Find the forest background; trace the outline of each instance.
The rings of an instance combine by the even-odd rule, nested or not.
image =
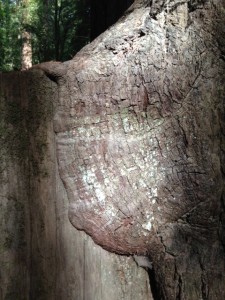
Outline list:
[[[133,3],[133,0],[111,0],[110,2],[106,0],[0,0],[0,71],[6,72],[8,71],[26,69],[32,65],[48,61],[66,61],[72,59],[77,52],[103,32],[118,20],[126,9]],[[27,55],[28,62],[23,66],[25,60]]]
[[[0,71],[20,70],[22,62],[22,52],[23,44],[28,42],[31,43],[32,53],[32,64],[37,64],[41,62],[53,60],[62,61],[69,60],[85,45],[90,41],[90,1],[85,0],[0,0]],[[25,40],[24,32],[28,32],[29,41]]]

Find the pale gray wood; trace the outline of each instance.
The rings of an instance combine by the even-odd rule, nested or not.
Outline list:
[[[137,267],[132,258],[119,256],[115,254],[109,253],[98,246],[83,232],[77,231],[71,224],[68,217],[68,200],[66,191],[59,176],[55,145],[55,135],[51,118],[47,118],[45,121],[41,122],[36,131],[29,132],[30,146],[28,157],[24,156],[20,162],[16,156],[12,157],[5,152],[1,162],[5,170],[1,172],[0,191],[0,267],[0,300],[106,300],[127,299],[143,300],[151,299],[150,287],[147,273],[142,269]],[[54,93],[56,86],[40,72],[31,75],[24,73],[19,76],[12,74],[8,75],[1,80],[1,92],[8,95],[8,99],[18,102],[20,108],[29,103],[29,97],[39,97],[40,102],[45,101],[54,101],[58,95]],[[41,82],[28,93],[29,88],[30,76]],[[43,154],[38,150],[42,143],[46,146]],[[1,104],[8,100],[1,96]],[[26,129],[20,124],[19,132]],[[34,163],[36,157],[40,170]],[[48,92],[41,92],[44,85]],[[48,109],[48,105],[42,107],[43,110]],[[13,142],[19,142],[18,136]],[[36,117],[37,107],[34,107]],[[38,120],[32,119],[33,124]]]

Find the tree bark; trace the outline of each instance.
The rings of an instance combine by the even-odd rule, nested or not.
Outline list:
[[[56,140],[60,174],[67,192],[70,203],[69,221],[78,229],[85,231],[98,244],[109,251],[130,255],[136,254],[148,256],[153,263],[153,273],[160,299],[224,299],[224,156],[223,116],[224,112],[224,40],[223,35],[224,1],[186,1],[178,3],[171,1],[136,1],[124,17],[113,27],[80,52],[74,59],[65,66],[67,73],[58,82],[60,103],[55,119]]]
[[[2,229],[5,233],[2,239],[4,270],[0,280],[5,283],[1,291],[2,298],[14,291],[22,291],[13,299],[148,299],[152,297],[146,285],[146,271],[137,268],[131,258],[110,253],[147,256],[153,267],[149,272],[153,298],[165,300],[191,299],[223,300],[225,296],[224,283],[225,278],[224,255],[224,210],[225,206],[224,187],[224,159],[225,145],[224,118],[225,78],[224,1],[185,1],[177,3],[173,1],[140,1],[136,2],[116,24],[77,54],[72,61],[64,63],[46,63],[20,75],[4,75],[1,80],[1,97],[5,114],[4,121],[9,129],[8,137],[14,133],[20,137],[25,131],[29,147],[19,142],[19,149],[29,149],[21,167],[21,158],[15,163],[15,157],[20,158],[20,152],[10,144],[11,154],[5,151],[7,171],[3,171],[3,218]],[[5,246],[17,245],[14,239],[8,240],[10,232],[18,236],[20,217],[23,221],[22,232],[26,238],[21,250]],[[4,104],[19,98],[19,105],[22,109],[19,120],[11,115],[14,109]],[[19,210],[18,201],[12,199],[11,194],[18,195],[20,190],[24,192],[19,197],[25,206]],[[14,280],[22,270],[25,275],[24,286]],[[53,124],[49,119],[49,104],[54,103],[54,113]],[[69,226],[66,207],[69,206],[69,220],[81,233]],[[6,213],[11,214],[12,222],[7,224]],[[10,193],[10,178],[15,189]],[[7,261],[16,261],[15,266],[9,266]],[[16,81],[19,90],[11,85]],[[44,175],[45,165],[49,173]],[[17,132],[16,127],[25,129]]]
[[[139,300],[152,299],[147,271],[138,267],[132,258],[107,252],[93,242],[85,233],[77,231],[70,223],[68,217],[68,200],[66,192],[59,175],[56,154],[55,134],[53,130],[52,115],[57,105],[58,94],[57,85],[46,76],[42,71],[35,70],[31,71],[6,74],[0,74],[0,121],[0,155],[1,159],[0,180],[0,254],[0,299],[33,300],[100,300],[135,299]]]

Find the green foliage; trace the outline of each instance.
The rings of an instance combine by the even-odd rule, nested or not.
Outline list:
[[[72,58],[78,50],[80,50],[89,40],[89,22],[88,7],[83,0],[51,0],[47,2],[43,2],[42,0],[35,0],[38,1],[37,16],[36,20],[32,23],[33,43],[33,54],[35,63],[52,60],[57,60],[64,61]]]
[[[20,69],[20,62],[21,46],[22,44],[20,35],[21,27],[20,15],[18,2],[11,0],[0,0],[0,59],[0,70],[4,71],[8,71],[14,69]]]
[[[22,32],[28,30],[32,35],[33,64],[51,60],[64,61],[72,58],[83,46],[89,42],[89,0],[51,0],[47,1],[39,0],[0,0],[0,70],[4,71],[8,71],[21,68]]]

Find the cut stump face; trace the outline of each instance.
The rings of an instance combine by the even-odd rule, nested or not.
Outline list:
[[[175,227],[182,227],[184,231],[193,227],[200,228],[205,232],[213,220],[209,216],[216,215],[222,187],[219,158],[220,141],[215,139],[220,130],[219,113],[221,109],[219,100],[224,90],[216,88],[224,81],[223,68],[214,58],[216,54],[209,41],[208,33],[193,19],[193,24],[188,26],[188,9],[185,3],[176,8],[177,12],[165,15],[161,13],[156,20],[150,17],[148,8],[137,9],[81,51],[71,62],[65,63],[68,72],[59,81],[59,106],[55,118],[55,126],[60,176],[64,183],[70,201],[69,216],[71,222],[78,230],[83,230],[93,238],[95,242],[110,251],[125,254],[145,254],[152,251],[165,240],[169,246],[170,240],[165,238],[168,232],[174,234]]]

